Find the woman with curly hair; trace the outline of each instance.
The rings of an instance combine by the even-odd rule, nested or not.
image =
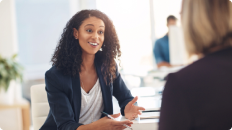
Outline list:
[[[45,77],[46,88],[50,111],[48,116],[44,124],[41,128],[41,130],[88,130],[92,129],[99,130],[121,130],[125,128],[124,124],[131,126],[132,122],[128,120],[126,121],[115,121],[105,117],[100,113],[103,111],[109,114],[113,114],[112,96],[115,96],[119,103],[121,110],[121,114],[130,120],[135,118],[141,113],[140,110],[145,110],[144,108],[136,106],[137,97],[133,97],[123,81],[118,70],[114,59],[119,58],[121,54],[119,42],[114,26],[110,19],[103,13],[97,10],[82,10],[74,15],[69,21],[64,29],[58,45],[52,58],[53,65],[51,69],[46,72]],[[116,117],[120,116],[120,113],[111,116]]]

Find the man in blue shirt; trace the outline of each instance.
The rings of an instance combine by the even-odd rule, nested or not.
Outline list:
[[[165,36],[159,39],[155,42],[155,45],[153,51],[156,61],[158,69],[159,68],[163,66],[169,67],[173,66],[170,63],[169,47],[169,43],[168,32]],[[167,25],[168,27],[173,26],[177,25],[176,24],[177,18],[175,16],[171,15],[169,17],[168,15],[167,21]]]

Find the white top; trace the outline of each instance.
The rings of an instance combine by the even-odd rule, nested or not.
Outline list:
[[[79,123],[85,124],[89,124],[95,121],[99,120],[102,114],[100,113],[102,112],[104,108],[102,94],[101,87],[99,81],[99,79],[97,79],[97,81],[91,90],[87,93],[81,88],[81,95],[82,93],[81,100],[81,108],[80,112]]]

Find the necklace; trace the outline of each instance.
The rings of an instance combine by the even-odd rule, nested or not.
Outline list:
[[[83,83],[81,79],[82,86],[81,87],[85,90],[84,84]]]
[[[80,72],[79,75],[80,73],[80,80],[82,85],[81,86],[83,89],[84,91],[85,89],[82,78],[81,79],[82,76]]]

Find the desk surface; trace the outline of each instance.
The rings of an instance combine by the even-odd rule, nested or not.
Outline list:
[[[8,105],[0,104],[0,109],[4,109],[17,108],[28,108],[30,105],[28,101],[24,100],[21,100],[23,101],[10,105]]]
[[[132,129],[135,130],[156,130],[158,129],[158,125],[159,119],[155,118],[156,119],[140,119],[140,117],[137,118],[131,122],[135,123],[132,125]],[[159,113],[155,112],[149,112],[151,113],[146,113],[146,115],[150,115],[152,116],[157,115],[158,117]],[[128,120],[124,117],[120,117],[118,118],[122,121],[123,120]],[[126,128],[125,130],[127,130]]]
[[[13,120],[17,118],[17,120],[15,121],[23,123],[21,124],[23,128],[23,130],[29,130],[30,128],[31,123],[30,122],[30,105],[28,101],[26,100],[21,100],[23,101],[10,105],[2,105],[1,103],[0,108],[0,110],[3,111],[8,111],[8,110],[12,111],[16,109],[16,110],[19,109],[22,111],[18,113],[20,114],[16,113],[13,117],[7,117],[8,119],[10,118],[10,120]],[[23,119],[20,119],[21,117]],[[18,118],[19,116],[20,118]]]

